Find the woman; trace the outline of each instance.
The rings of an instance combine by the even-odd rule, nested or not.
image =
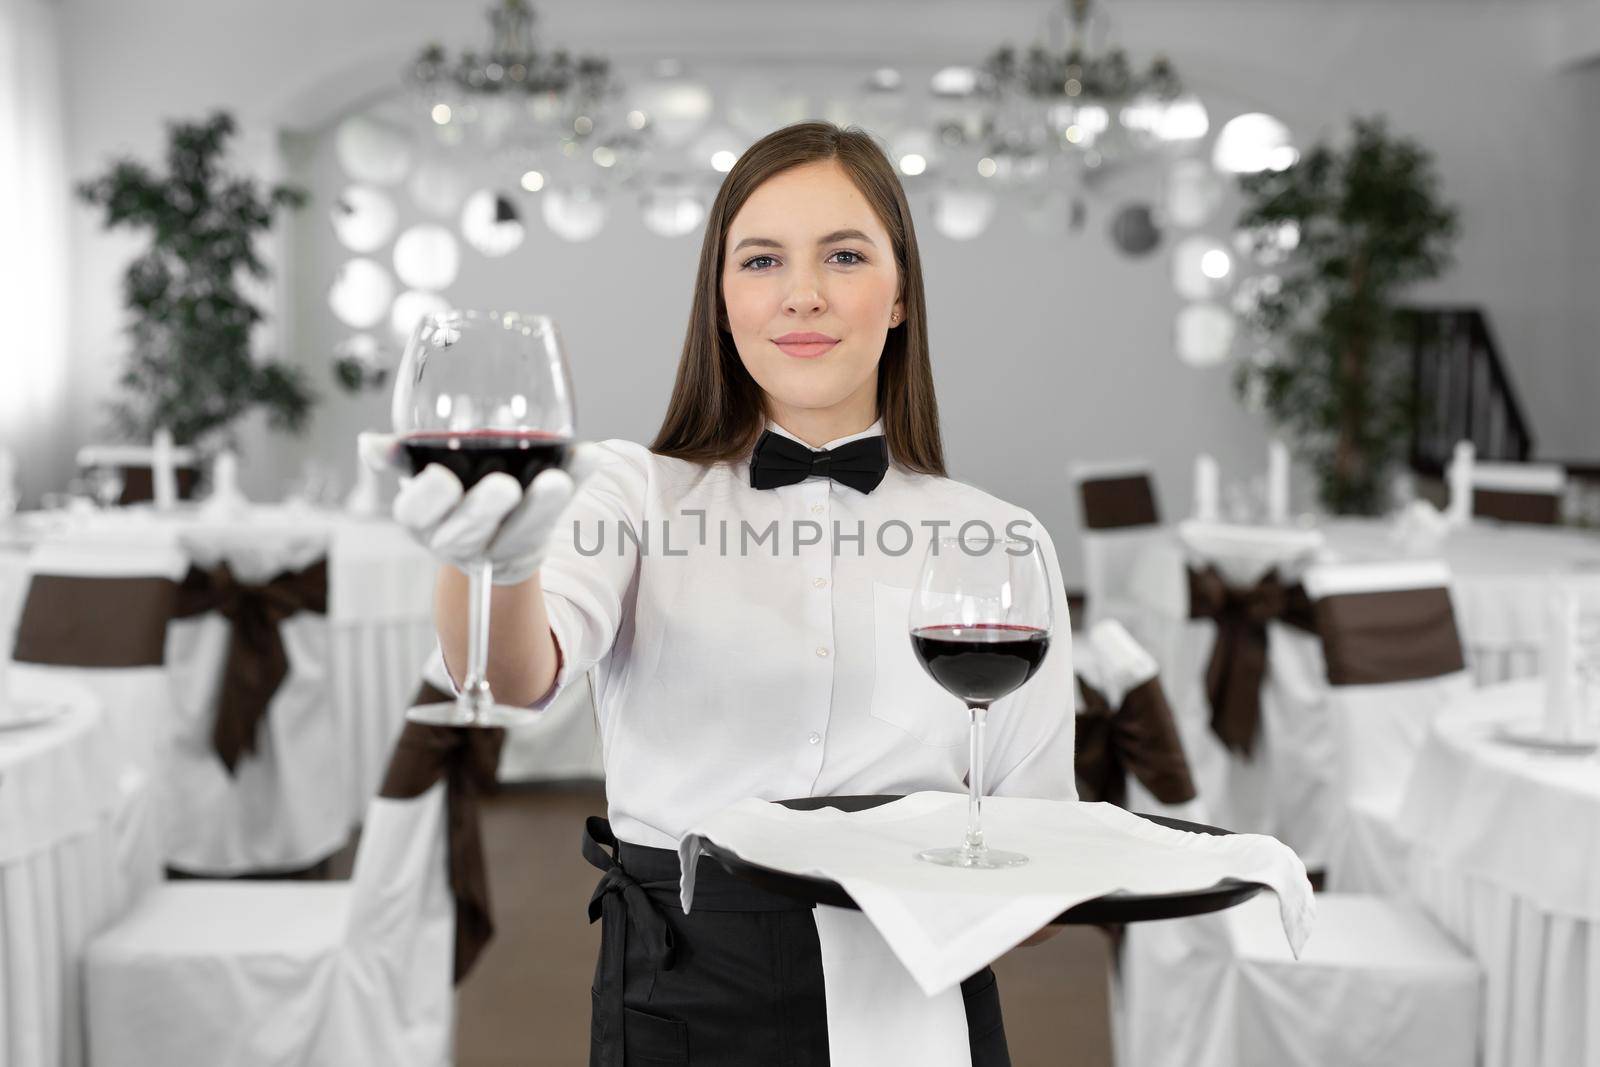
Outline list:
[[[542,706],[594,668],[611,821],[592,820],[586,855],[606,872],[590,910],[606,919],[595,989],[592,1063],[827,1064],[826,1010],[815,926],[806,908],[700,867],[693,913],[677,908],[677,842],[696,820],[740,799],[964,789],[966,718],[913,661],[906,630],[910,595],[928,538],[975,522],[1037,539],[1053,569],[1054,548],[1031,514],[946,478],[927,339],[921,266],[909,209],[890,163],[865,133],[811,122],[776,131],[749,148],[726,177],[708,217],[684,348],[664,423],[650,448],[618,440],[581,448],[573,471],[590,474],[568,505],[573,482],[561,471],[545,471],[525,495],[507,474],[487,478],[464,497],[450,472],[430,467],[403,488],[395,514],[446,559],[486,550],[496,561],[489,682],[501,701]],[[1070,649],[1065,598],[1052,569],[1058,640],[1039,677],[991,711],[988,758],[994,794],[1074,797]],[[1008,1063],[994,977],[987,970],[964,984],[975,1066]],[[466,578],[447,566],[437,584],[437,623],[445,661],[458,680],[466,654]]]

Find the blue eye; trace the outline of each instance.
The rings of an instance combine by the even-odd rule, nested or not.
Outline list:
[[[854,265],[866,262],[865,257],[859,253],[852,250],[839,250],[832,255],[837,256],[842,256],[853,257],[843,262],[847,265]]]
[[[752,270],[761,270],[766,268],[755,265],[763,261],[776,262],[775,258],[769,255],[758,255],[746,261],[742,265],[743,269]]]

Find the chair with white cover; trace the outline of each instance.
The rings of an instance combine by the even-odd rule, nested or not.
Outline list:
[[[1074,648],[1074,667],[1078,687],[1076,766],[1080,799],[1112,803],[1137,812],[1152,812],[1195,821],[1203,821],[1203,811],[1196,805],[1196,792],[1177,729],[1158,677],[1157,664],[1119,622],[1109,619],[1098,622]]]
[[[1084,630],[1100,619],[1116,619],[1136,630],[1142,614],[1132,599],[1130,583],[1136,563],[1152,537],[1162,533],[1149,463],[1137,460],[1072,464],[1068,473],[1078,492],[1082,533],[1086,619],[1077,621]]]
[[[179,700],[171,772],[164,782],[167,865],[192,874],[220,876],[304,870],[324,860],[347,843],[353,817],[331,698],[326,534],[311,527],[297,536],[281,529],[259,530],[244,522],[186,529],[181,540],[192,565],[181,586],[165,652]]]
[[[43,697],[66,686],[83,687],[100,703],[118,757],[117,790],[123,798],[114,828],[123,876],[136,892],[155,883],[161,874],[156,859],[162,852],[159,785],[170,769],[176,699],[164,661],[165,636],[177,582],[187,563],[169,539],[135,537],[110,545],[87,539],[63,538],[38,546],[27,559],[27,589],[5,675],[7,689]]]
[[[1177,527],[1185,558],[1171,570],[1184,587],[1180,599],[1183,618],[1168,624],[1173,636],[1164,642],[1163,673],[1199,793],[1212,817],[1222,825],[1240,832],[1274,833],[1278,830],[1272,795],[1271,746],[1262,739],[1271,729],[1267,707],[1274,679],[1270,651],[1283,632],[1310,626],[1309,609],[1299,585],[1299,575],[1322,548],[1322,535],[1314,530],[1186,520]]]
[[[1324,725],[1329,735],[1330,765],[1320,769],[1302,768],[1327,780],[1328,889],[1394,895],[1403,895],[1406,849],[1396,827],[1407,781],[1433,721],[1472,690],[1450,596],[1450,573],[1443,563],[1430,560],[1363,564],[1321,564],[1308,569],[1303,580],[1314,607],[1320,646],[1304,658],[1320,667],[1321,700],[1293,711],[1312,717],[1303,735]]]
[[[1118,1067],[1395,1067],[1473,1067],[1478,1058],[1482,975],[1477,964],[1421,910],[1407,900],[1360,894],[1324,893],[1317,896],[1317,926],[1298,960],[1287,951],[1275,900],[1267,893],[1219,913],[1129,925],[1124,935],[1114,999],[1118,1012],[1115,1028]]]
[[[1560,521],[1562,499],[1566,489],[1567,475],[1564,466],[1552,463],[1479,462],[1472,465],[1472,513],[1475,517],[1522,523],[1555,524]]]
[[[1421,911],[1407,902],[1354,894],[1319,894],[1317,924],[1298,961],[1287,951],[1274,897],[1265,893],[1215,915],[1130,925],[1123,944],[1121,978],[1125,1013],[1118,1063],[1122,1067],[1472,1067],[1478,1061],[1481,976],[1477,964]]]
[[[1115,620],[1101,619],[1074,648],[1073,664],[1077,683],[1075,767],[1079,796],[1081,800],[1111,803],[1139,813],[1155,813],[1192,822],[1207,822],[1206,812],[1199,800],[1171,711],[1162,688],[1155,659]],[[1114,963],[1108,986],[1114,1050],[1126,1045],[1120,987]]]
[[[1331,892],[1318,895],[1318,926],[1298,961],[1285,950],[1274,905],[1266,895],[1217,914],[1131,926],[1121,956],[1120,1067],[1232,1067],[1240,1064],[1468,1067],[1477,1061],[1481,977],[1477,965],[1427,915],[1407,901],[1383,896]],[[1309,568],[1303,574],[1320,633],[1332,634],[1331,659],[1324,662],[1319,638],[1285,627],[1271,631],[1269,687],[1262,697],[1275,770],[1300,766],[1282,759],[1282,748],[1305,738],[1281,727],[1285,713],[1317,717],[1303,734],[1350,739],[1352,759],[1337,761],[1338,787],[1327,781],[1314,803],[1333,803],[1343,790],[1364,798],[1393,792],[1387,778],[1400,774],[1408,739],[1449,691],[1464,682],[1442,569],[1433,563]],[[1415,665],[1432,662],[1455,649],[1456,672]],[[1319,739],[1316,753],[1337,747]]]
[[[288,1064],[435,1067],[450,1062],[453,1019],[452,977],[459,982],[491,935],[475,801],[478,791],[491,787],[500,731],[406,725],[380,795],[369,804],[353,877],[348,883],[204,881],[169,882],[147,896],[139,908],[90,944],[86,964],[91,1056],[97,1067]]]

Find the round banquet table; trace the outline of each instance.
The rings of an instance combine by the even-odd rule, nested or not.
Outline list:
[[[1052,924],[1094,924],[1160,920],[1190,916],[1225,909],[1251,898],[1266,887],[1257,883],[1229,880],[1205,889],[1159,894],[1117,893],[1082,902],[1053,919]],[[812,903],[858,910],[858,905],[839,884],[828,879],[789,873],[745,861],[732,850],[705,839],[701,849],[731,874],[766,889]],[[780,802],[787,808],[809,811],[829,806],[847,812],[871,809],[900,798],[890,795],[857,795],[795,799]],[[1160,816],[1140,814],[1141,818],[1175,829],[1212,835],[1226,835],[1227,830]]]
[[[1472,692],[1436,719],[1408,782],[1398,827],[1411,848],[1406,880],[1418,899],[1478,960],[1485,973],[1484,1067],[1595,1067],[1600,1064],[1600,758],[1593,754],[1546,752],[1511,744],[1497,736],[1504,726],[1536,727],[1542,714],[1543,683],[1534,679],[1491,685]]]
[[[130,909],[138,895],[159,877],[159,858],[148,820],[146,783],[118,774],[122,764],[100,708],[88,692],[65,685],[50,695],[64,710],[43,724],[0,728],[0,1062],[10,1067],[78,1067],[85,1062],[85,1029],[80,972],[82,953],[90,937]]]

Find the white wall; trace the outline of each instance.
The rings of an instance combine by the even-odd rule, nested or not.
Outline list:
[[[1543,3],[1125,0],[1112,6],[1120,39],[1139,60],[1163,49],[1213,107],[1214,125],[1239,110],[1270,109],[1305,139],[1340,131],[1350,114],[1381,111],[1433,149],[1464,226],[1456,270],[1422,296],[1487,307],[1545,455],[1600,458],[1600,438],[1589,410],[1600,388],[1593,348],[1593,230],[1579,228],[1600,171],[1593,146],[1594,87],[1550,68],[1551,25],[1563,12]],[[1246,474],[1264,466],[1264,428],[1233,401],[1225,370],[1187,370],[1172,357],[1171,322],[1177,306],[1162,255],[1133,262],[1112,253],[1105,229],[1114,202],[1093,204],[1085,233],[1051,242],[1030,236],[1018,211],[1004,211],[982,239],[958,244],[921,228],[947,448],[954,474],[1033,509],[1055,534],[1069,583],[1077,574],[1076,511],[1063,476],[1069,458],[1150,456],[1168,514],[1188,509],[1188,464],[1197,447],[1217,453],[1227,473]],[[156,153],[163,119],[231,107],[246,125],[245,156],[270,159],[278,127],[302,129],[286,168],[305,175],[332,164],[318,156],[316,128],[345,103],[381,85],[425,40],[478,44],[482,5],[386,0],[216,2],[201,10],[175,0],[63,0],[68,58],[69,163],[75,177],[98,171],[115,152]],[[657,425],[681,339],[697,243],[650,236],[627,211],[595,241],[568,246],[534,226],[529,245],[502,269],[469,253],[452,296],[546,309],[560,318],[573,351],[584,434],[648,439]],[[812,56],[904,63],[973,62],[1002,40],[1026,44],[1052,5],[1044,0],[746,3],[559,2],[540,4],[551,40],[621,56]],[[327,405],[303,448],[345,458],[354,429],[384,422],[383,399],[355,402],[336,395],[324,367],[336,330],[323,296],[335,261],[323,204],[295,221],[283,344],[326,385]],[[74,218],[75,358],[85,381],[108,383],[121,345],[117,278],[131,245],[101,234],[88,210]],[[93,411],[70,412],[86,437]]]

